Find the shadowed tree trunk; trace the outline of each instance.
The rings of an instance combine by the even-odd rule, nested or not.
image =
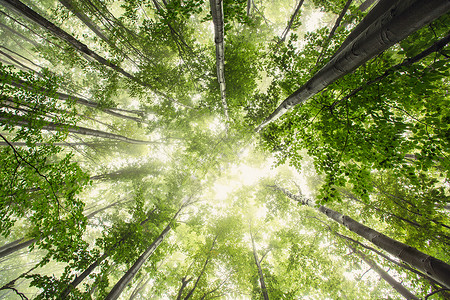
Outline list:
[[[332,233],[337,236],[350,242],[360,246],[373,252],[382,257],[388,261],[415,274],[419,275],[421,277],[425,280],[427,280],[430,284],[431,285],[441,285],[440,283],[434,280],[427,275],[421,272],[416,270],[405,264],[396,260],[372,247],[366,245],[345,235],[342,235],[336,232]]]
[[[333,56],[335,56],[350,43],[356,38],[365,30],[379,18],[395,4],[401,0],[379,0],[376,6],[372,8],[369,12],[364,18],[352,31],[347,37],[341,45]],[[360,9],[362,12],[361,6]]]
[[[75,289],[86,277],[90,275],[95,268],[100,265],[101,262],[109,256],[111,251],[109,251],[113,249],[116,247],[126,240],[127,236],[123,237],[112,246],[111,245],[110,250],[104,252],[102,256],[100,257],[95,261],[84,271],[79,275],[78,274],[75,278],[66,288],[61,294],[59,298],[60,299],[65,299],[73,289]],[[151,215],[157,210],[155,208],[146,219],[140,222],[141,226],[145,225],[150,219]]]
[[[216,242],[218,236],[216,235],[214,239],[211,247],[202,269],[195,282],[193,287],[188,293],[184,299],[184,300],[188,300],[193,294],[197,287],[200,280],[204,273],[209,262],[211,258],[211,254]],[[188,280],[185,285],[190,281],[191,280]]]
[[[69,10],[93,32],[101,39],[109,44],[110,42],[109,40],[103,32],[101,28],[96,25],[90,18],[79,9],[69,0],[58,0],[59,2]]]
[[[223,9],[222,0],[210,0],[210,5],[212,18],[214,25],[214,34],[216,49],[216,69],[222,103],[226,119],[229,121],[228,108],[226,97],[226,88],[224,70],[224,32]]]
[[[281,192],[291,199],[296,201],[301,204],[309,206],[314,208],[328,217],[346,227],[351,231],[359,235],[385,251],[407,263],[413,267],[429,276],[446,287],[450,289],[450,265],[436,258],[426,254],[412,247],[391,238],[360,223],[349,217],[338,212],[323,206],[316,207],[312,201],[300,195],[295,195],[283,188],[276,186],[268,186]]]
[[[353,0],[347,0],[347,1],[345,5],[337,19],[333,27],[324,43],[323,43],[321,51],[317,59],[315,66],[317,66],[322,60],[324,53],[326,50],[330,42],[341,22],[349,8]]]
[[[364,83],[359,87],[354,89],[344,97],[335,101],[331,106],[332,110],[338,104],[352,97],[369,86],[381,81],[390,75],[404,67],[409,66],[421,60],[431,54],[439,51],[447,45],[450,41],[450,33],[448,35],[434,43],[434,44],[415,56],[410,58],[405,59],[404,61],[387,69],[384,73],[377,77]],[[406,154],[405,158],[411,158],[415,159],[415,156],[410,154]]]
[[[419,298],[413,294],[400,283],[380,267],[370,258],[360,251],[349,245],[347,246],[368,265],[383,279],[395,290],[400,294],[406,299],[411,300],[419,300]]]
[[[173,101],[175,101],[162,92],[154,90],[153,86],[145,82],[126,71],[119,66],[111,62],[90,49],[84,44],[60,28],[58,27],[18,0],[0,0],[0,4],[13,9],[19,12],[30,20],[44,28],[60,39],[66,42],[79,52],[116,71],[131,80],[145,87],[152,89],[154,93],[155,93]]]
[[[98,130],[91,129],[79,126],[74,126],[58,123],[47,121],[39,121],[44,124],[41,128],[44,130],[53,131],[62,131],[66,129],[68,132],[85,135],[116,140],[133,144],[151,144],[154,142],[147,141],[131,139],[121,135],[115,134],[110,133]],[[6,123],[10,123],[12,118],[14,121],[12,122],[14,126],[27,127],[32,126],[32,121],[22,117],[18,116],[11,116],[1,112],[0,116],[0,120]]]
[[[299,12],[303,4],[304,0],[300,0],[296,8],[289,21],[280,38],[280,41],[278,42],[284,42],[295,20],[295,19]]]
[[[36,239],[32,239],[26,240],[25,238],[21,238],[21,239],[16,240],[1,247],[0,248],[0,258],[6,257],[7,256],[13,253],[29,246],[35,242],[36,242]]]
[[[124,289],[131,281],[143,265],[153,253],[162,242],[165,237],[169,232],[172,226],[168,225],[161,233],[157,238],[146,250],[138,259],[128,271],[122,277],[115,285],[109,293],[105,298],[105,300],[110,300],[117,299],[120,295]]]
[[[125,288],[131,281],[144,264],[162,242],[171,229],[171,225],[169,223],[161,233],[155,240],[142,254],[133,265],[121,278],[115,285],[108,294],[105,298],[105,300],[113,300],[117,299]],[[176,213],[173,218],[171,222],[175,220],[183,208],[182,206]]]
[[[450,2],[445,0],[431,0],[427,1],[413,0],[405,0],[398,3],[374,22],[361,34],[333,58],[307,82],[282,102],[280,106],[256,128],[257,133],[266,126],[280,117],[296,105],[301,104],[332,83],[343,76],[350,73],[373,57],[405,38],[410,34],[444,14],[450,10]]]
[[[251,228],[250,229],[250,233],[252,242],[253,256],[258,270],[259,278],[261,289],[263,296],[264,300],[269,300],[269,298],[267,290],[264,279],[263,273],[261,268],[260,261],[257,254],[255,245],[254,238]]]

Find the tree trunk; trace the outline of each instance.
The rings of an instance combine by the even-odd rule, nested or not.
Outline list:
[[[124,201],[118,200],[113,203],[106,206],[102,208],[98,209],[91,213],[87,215],[86,216],[87,219],[91,219],[92,218],[99,213],[108,209],[109,208],[119,205],[127,203],[131,201],[132,200]]]
[[[202,269],[199,275],[198,276],[196,281],[193,287],[188,293],[184,299],[184,300],[188,300],[193,294],[198,285],[199,282],[204,273],[207,266],[210,260],[212,251],[214,247],[218,236],[216,235],[214,239],[211,247]],[[187,285],[187,282],[186,283]]]
[[[153,89],[151,85],[132,75],[117,65],[109,61],[90,49],[84,44],[60,28],[58,27],[18,0],[0,0],[1,4],[7,7],[10,7],[18,11],[30,20],[41,26],[60,39],[66,42],[79,52],[92,58],[101,64],[110,68],[118,72],[127,78],[143,86]],[[153,91],[157,94],[167,97],[166,95],[157,91]]]
[[[211,13],[214,26],[214,34],[216,50],[216,69],[222,103],[226,119],[229,121],[228,106],[226,100],[226,88],[224,70],[224,32],[223,9],[223,4],[222,0],[210,0]]]
[[[71,282],[61,294],[60,298],[58,299],[64,299],[68,296],[70,292],[78,286],[100,263],[109,256],[109,254],[110,250],[103,252],[103,255],[94,262],[84,271]],[[112,249],[121,243],[126,240],[126,237],[123,237],[112,246],[109,248]],[[151,218],[148,218],[140,222],[141,226],[145,225],[149,220]],[[88,215],[90,216],[89,218],[93,217],[95,214],[99,212],[98,210],[94,215],[92,214]],[[156,211],[154,210],[150,213],[152,214]]]
[[[133,144],[150,144],[154,142],[139,140],[131,139],[121,135],[115,134],[93,129],[91,129],[79,126],[69,126],[65,124],[57,123],[46,121],[39,121],[46,125],[41,126],[42,130],[55,131],[61,131],[65,129],[69,132],[79,134],[91,136],[116,140]],[[18,116],[13,116],[14,119],[13,124],[15,126],[27,127],[31,126],[32,121]],[[0,121],[5,121],[3,122],[8,123],[12,120],[4,113],[0,113]]]
[[[30,43],[31,44],[35,47],[37,48],[39,45],[38,43],[32,40],[27,37],[26,37],[14,29],[2,23],[0,23],[0,27],[5,29],[16,35],[25,41]]]
[[[421,277],[425,280],[427,280],[430,284],[431,285],[441,285],[440,283],[434,280],[427,275],[421,272],[416,270],[405,264],[397,261],[389,256],[374,248],[366,245],[345,235],[342,235],[336,232],[333,232],[333,234],[340,237],[341,238],[358,245],[373,252],[378,255],[382,257],[388,261],[415,274],[419,275]]]
[[[8,84],[22,89],[40,93],[41,94],[46,96],[64,101],[73,100],[78,104],[93,108],[99,108],[99,104],[95,102],[79,97],[70,95],[60,92],[55,92],[47,90],[43,88],[35,88],[34,86],[30,86],[27,82],[17,78],[13,78]],[[113,112],[114,108],[100,108],[100,110],[108,114],[125,119],[133,120],[138,123],[142,122],[141,118],[134,117],[118,113],[114,111]],[[130,113],[135,113],[135,112],[122,109],[119,110]]]
[[[254,238],[250,227],[250,231],[252,243],[253,254],[256,265],[258,269],[259,279],[262,292],[264,300],[269,300],[269,298],[267,290],[265,283],[263,274],[256,250],[255,245]]]
[[[109,40],[103,32],[101,28],[100,28],[85,14],[72,3],[72,1],[68,0],[58,0],[59,2],[69,10],[83,23],[93,32],[101,39],[109,44],[110,42]]]
[[[182,294],[184,290],[187,285],[193,278],[194,277],[192,277],[188,279],[186,279],[186,276],[181,279],[182,283],[178,292],[176,300],[181,300]]]
[[[296,105],[304,103],[308,99],[338,79],[354,70],[366,62],[373,57],[405,38],[412,33],[427,24],[444,14],[450,10],[450,2],[445,0],[431,0],[427,1],[413,0],[404,0],[395,5],[381,17],[373,23],[361,34],[333,58],[305,84],[292,94],[267,118],[256,128],[257,133],[267,125],[281,116]]]
[[[280,42],[284,42],[287,36],[287,35],[291,28],[293,24],[295,19],[299,12],[303,4],[304,0],[300,0],[296,8],[289,21],[280,38]]]
[[[24,241],[25,239],[26,238],[22,238],[17,240],[16,240],[1,247],[0,248],[0,258],[6,257],[7,256],[17,251],[27,247],[32,244],[37,240],[35,238]]]
[[[378,1],[376,0],[368,0],[364,1],[359,7],[359,10],[362,12],[366,11],[375,1]]]
[[[406,59],[400,63],[389,68],[384,73],[377,77],[364,83],[359,87],[354,89],[344,97],[335,101],[331,106],[332,110],[337,104],[342,102],[352,97],[369,86],[379,82],[390,75],[404,67],[409,66],[421,60],[431,54],[439,51],[447,45],[450,41],[450,33],[448,35],[434,43],[434,44],[415,56],[410,58]],[[411,154],[405,154],[405,158],[410,158],[415,159],[415,155]]]
[[[166,227],[156,239],[144,252],[127,272],[122,277],[115,285],[109,293],[105,298],[105,300],[113,300],[117,299],[125,288],[131,281],[143,265],[162,242],[165,236],[170,232],[171,226],[167,225]]]
[[[347,246],[368,265],[383,279],[395,290],[402,295],[405,299],[412,300],[420,300],[418,297],[413,294],[400,283],[380,267],[371,259],[363,253],[360,251],[349,245]]]
[[[356,38],[371,25],[395,4],[401,0],[379,0],[376,6],[372,8],[368,14],[364,18],[351,32],[344,41],[333,56],[335,56]],[[370,1],[372,0],[367,0]],[[360,9],[362,12],[361,8]]]
[[[323,45],[320,53],[317,59],[315,66],[317,66],[321,61],[330,41],[334,35],[341,22],[349,8],[353,0],[347,0],[347,1],[343,9],[337,19],[333,27]]]
[[[343,225],[353,232],[359,235],[385,251],[407,263],[413,267],[429,276],[446,287],[450,289],[450,265],[436,258],[426,254],[412,247],[388,237],[383,234],[372,229],[360,223],[349,217],[324,206],[315,207],[314,203],[310,200],[302,196],[292,194],[287,190],[277,186],[270,186],[282,192],[288,197],[298,202],[303,205],[311,206],[335,221]]]

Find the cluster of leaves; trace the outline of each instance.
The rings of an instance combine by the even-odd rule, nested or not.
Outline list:
[[[62,105],[53,99],[57,83],[54,77],[47,77],[43,79],[38,79],[29,74],[20,72],[16,73],[5,67],[1,66],[1,85],[2,117],[0,121],[3,130],[14,134],[13,138],[9,140],[2,134],[2,138],[6,146],[1,148],[2,174],[3,179],[1,184],[2,202],[1,208],[2,212],[1,233],[5,236],[9,235],[9,230],[16,220],[26,215],[30,221],[32,237],[43,238],[38,243],[44,244],[48,247],[57,247],[59,242],[63,245],[69,241],[63,237],[66,232],[79,239],[85,225],[85,219],[82,214],[84,204],[76,197],[88,180],[87,175],[76,163],[72,162],[72,154],[64,154],[58,157],[62,150],[53,143],[64,140],[67,135],[66,126],[73,126],[76,121],[76,114],[70,101]],[[42,129],[49,121],[59,125],[59,129],[54,135],[44,134]],[[16,147],[12,144],[19,141],[26,142],[27,148]],[[21,83],[21,88],[12,88],[11,83]]]
[[[316,169],[326,175],[321,197],[326,202],[338,196],[335,186],[353,185],[355,193],[365,198],[372,189],[370,171],[375,170],[392,170],[418,184],[418,175],[438,166],[444,177],[448,172],[448,140],[445,136],[447,131],[446,114],[448,98],[443,89],[442,77],[448,74],[448,63],[444,56],[438,53],[416,64],[404,67],[388,75],[379,83],[372,84],[370,80],[379,76],[392,66],[404,59],[403,53],[391,51],[381,55],[353,73],[337,81],[307,103],[287,114],[283,121],[269,126],[262,136],[266,148],[279,152],[279,162],[283,164],[288,159],[297,169],[301,167],[300,149],[308,149],[308,154],[315,158]],[[421,38],[414,41],[423,41],[415,48],[424,49],[446,33],[442,26],[440,31],[435,29],[436,36],[426,43]],[[416,34],[430,37],[430,29],[425,28]],[[406,160],[407,155],[414,155],[414,160]]]

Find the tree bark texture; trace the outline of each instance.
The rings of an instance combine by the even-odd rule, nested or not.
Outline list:
[[[225,77],[224,70],[225,72],[224,61],[224,32],[223,9],[223,5],[222,0],[210,0],[210,5],[212,18],[214,25],[214,34],[216,50],[216,69],[219,86],[220,90],[220,94],[225,115],[227,120],[229,121],[228,106],[226,100],[226,90]]]
[[[289,21],[280,38],[280,42],[284,42],[295,20],[295,19],[299,12],[303,4],[304,0],[300,0],[296,8]]]
[[[91,136],[116,140],[133,144],[151,144],[151,141],[147,141],[131,139],[121,135],[115,134],[93,129],[83,127],[79,126],[69,126],[65,124],[57,123],[46,121],[39,121],[45,124],[41,127],[43,130],[54,131],[61,131],[65,129],[69,132],[79,134]],[[14,116],[13,126],[27,127],[32,126],[32,121],[18,116]],[[11,123],[10,117],[4,113],[0,113],[0,121],[3,121],[7,123]]]
[[[375,245],[414,267],[450,289],[450,265],[436,258],[426,254],[412,247],[388,237],[383,234],[372,229],[362,224],[347,216],[321,205],[318,210],[330,218],[343,225],[351,231],[356,233],[371,242]]]
[[[383,279],[395,290],[400,294],[406,299],[411,300],[420,300],[418,297],[413,294],[407,289],[404,286],[385,271],[375,262],[370,258],[360,251],[350,246],[348,247],[368,265]]]
[[[95,60],[101,64],[110,68],[118,72],[129,79],[151,89],[154,89],[151,85],[143,81],[129,73],[117,65],[109,61],[90,49],[84,44],[60,28],[58,27],[18,0],[0,0],[0,3],[4,6],[12,8],[16,10],[33,22],[41,26],[53,34],[53,35],[66,42],[75,49],[81,53]],[[167,95],[157,91],[153,92],[163,96]]]
[[[335,221],[343,225],[353,232],[364,238],[385,251],[396,257],[420,271],[424,273],[444,286],[450,289],[450,265],[436,258],[426,254],[412,247],[391,238],[362,224],[351,218],[338,212],[324,206],[315,207],[312,201],[298,201],[305,198],[301,196],[291,197],[292,193],[286,193],[284,188],[274,187],[290,198],[304,205],[311,206]]]
[[[169,232],[172,226],[168,225],[166,227],[156,239],[144,252],[127,272],[122,277],[115,285],[109,293],[105,298],[105,300],[114,300],[118,298],[124,289],[131,281],[143,265],[162,242],[164,238]]]
[[[332,83],[343,76],[351,72],[366,62],[373,57],[405,38],[412,33],[427,24],[446,13],[450,10],[450,2],[446,0],[431,0],[427,1],[413,0],[404,0],[394,5],[354,40],[335,56],[305,84],[283,101],[277,109],[256,128],[257,133],[270,123],[277,119],[296,105],[301,104]]]
[[[390,7],[401,0],[379,0],[376,6],[372,8],[369,12],[359,24],[354,28],[341,45],[333,56],[335,56],[343,49],[363,32],[374,22],[379,18],[387,11],[388,11]],[[362,12],[361,6],[360,9]]]
[[[17,251],[27,247],[32,244],[37,240],[33,238],[34,239],[25,240],[25,238],[22,238],[17,240],[0,247],[0,258],[6,257],[7,256]]]
[[[263,274],[256,250],[253,234],[252,235],[251,229],[250,229],[252,244],[253,254],[254,258],[258,271],[260,284],[264,300],[269,300],[269,298],[267,290],[265,283]]]

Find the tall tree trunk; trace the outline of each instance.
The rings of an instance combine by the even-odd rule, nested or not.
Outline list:
[[[27,247],[36,242],[36,239],[32,239],[26,240],[25,238],[21,238],[21,239],[16,240],[1,247],[0,248],[0,258],[6,257],[7,256],[17,251]]]
[[[103,32],[101,28],[90,19],[87,15],[83,13],[83,11],[76,7],[72,1],[68,0],[58,0],[59,2],[69,10],[83,23],[93,32],[101,39],[109,44],[110,42],[109,40]]]
[[[357,88],[354,89],[344,97],[340,99],[335,101],[331,106],[332,111],[336,105],[352,97],[369,86],[381,81],[401,68],[409,66],[421,60],[431,54],[439,51],[447,45],[450,41],[450,34],[441,39],[437,41],[432,45],[426,49],[415,56],[404,60],[400,63],[389,68],[382,74],[373,79],[366,82]],[[404,158],[415,158],[415,156],[410,154],[406,154]]]
[[[378,19],[385,13],[394,5],[401,0],[379,0],[376,6],[372,8],[369,12],[359,24],[354,28],[341,45],[333,56],[335,56],[363,32]]]
[[[256,128],[257,133],[296,105],[301,104],[338,79],[354,70],[366,62],[373,57],[405,38],[410,34],[444,14],[450,10],[450,2],[445,0],[432,0],[426,1],[414,0],[401,1],[373,23],[361,34],[333,58],[305,84],[283,101],[278,108]]]
[[[295,19],[299,12],[303,4],[304,0],[300,0],[296,8],[289,21],[280,38],[280,41],[278,42],[284,42],[295,20]]]
[[[33,238],[28,240],[25,239],[27,238],[21,238],[17,240],[16,240],[1,247],[0,248],[0,258],[6,257],[6,256],[29,246],[37,241],[37,238]],[[97,210],[87,215],[86,217],[88,220],[94,217],[96,214],[109,208],[127,202],[117,201],[105,207]]]
[[[337,236],[350,242],[360,246],[371,251],[387,260],[388,261],[415,274],[416,274],[426,280],[431,284],[429,285],[441,285],[440,283],[434,280],[427,275],[410,267],[410,266],[396,260],[372,247],[366,245],[345,235],[342,235],[336,232],[332,233]]]
[[[31,44],[35,47],[37,48],[39,45],[38,43],[34,41],[27,37],[26,37],[14,29],[2,23],[0,23],[0,27],[5,29],[16,35],[25,41],[30,43]]]
[[[110,133],[98,130],[91,129],[79,126],[69,126],[65,124],[51,122],[49,121],[40,121],[44,124],[41,128],[44,130],[53,131],[62,131],[65,127],[68,131],[68,132],[85,135],[116,140],[133,144],[150,144],[154,142],[139,140],[131,139],[121,135],[115,134]],[[18,116],[14,116],[13,126],[30,127],[32,121]],[[10,116],[8,116],[4,113],[0,113],[0,121],[3,121],[7,123],[10,122]]]
[[[261,289],[263,296],[264,300],[269,300],[269,298],[267,290],[264,279],[263,273],[261,268],[260,261],[257,254],[254,239],[253,234],[251,229],[250,227],[250,232],[251,236],[253,253],[254,259],[258,270],[259,278]]]
[[[218,236],[216,235],[214,239],[211,247],[202,269],[196,280],[193,287],[188,293],[184,299],[184,300],[188,300],[193,294],[197,287],[200,280],[204,273],[209,262],[211,258],[212,251],[214,247]]]
[[[400,283],[380,267],[370,258],[360,251],[349,245],[347,246],[368,265],[383,279],[395,290],[402,295],[405,299],[412,300],[421,300],[413,294]]]
[[[110,250],[104,252],[102,256],[100,257],[95,261],[85,270],[79,275],[75,277],[75,279],[64,289],[59,298],[60,299],[65,299],[73,289],[75,289],[86,277],[90,275],[95,268],[100,265],[101,262],[109,256],[110,252]],[[121,243],[125,241],[127,237],[123,237],[112,246],[109,248],[112,249],[119,245]],[[150,219],[150,215],[148,218],[140,222],[141,226],[145,225]],[[152,215],[155,211],[155,208],[151,213]]]
[[[87,219],[91,219],[92,218],[99,213],[108,209],[112,207],[127,203],[133,200],[124,201],[122,200],[118,200],[113,203],[106,206],[98,209],[91,213],[87,215],[86,216]]]
[[[362,224],[349,217],[324,206],[315,207],[314,203],[310,200],[302,196],[292,194],[287,190],[277,186],[269,186],[282,192],[288,197],[298,202],[303,205],[307,205],[316,209],[331,219],[343,225],[353,232],[357,234],[394,256],[409,264],[413,267],[426,274],[449,289],[450,287],[450,265],[436,258],[426,254],[412,247],[393,239]]]
[[[130,116],[115,112],[113,108],[100,108],[100,105],[96,102],[91,101],[84,98],[79,97],[70,95],[60,92],[51,92],[44,88],[37,88],[28,84],[26,81],[16,78],[12,78],[8,84],[22,89],[40,93],[40,94],[45,95],[49,97],[64,101],[73,100],[78,104],[93,108],[99,108],[106,113],[120,118],[132,120],[136,122],[141,123],[143,119],[139,118]],[[131,113],[137,113],[134,111],[128,111],[120,108],[120,111]]]
[[[30,20],[41,26],[60,39],[66,42],[75,49],[81,53],[90,57],[101,64],[110,68],[118,72],[127,78],[145,87],[152,89],[155,93],[171,100],[174,100],[163,93],[153,89],[153,86],[132,75],[117,65],[109,61],[90,49],[84,44],[42,16],[18,0],[0,0],[1,4],[7,7],[10,7],[19,12]]]
[[[324,43],[323,43],[321,51],[317,59],[315,66],[317,66],[322,60],[324,53],[326,50],[330,41],[334,35],[341,22],[349,8],[353,0],[347,0],[346,4],[345,5],[337,19],[333,27]]]
[[[217,77],[219,85],[221,98],[225,116],[228,122],[229,120],[228,107],[226,99],[226,88],[224,70],[224,32],[223,9],[223,0],[210,0],[210,5],[212,18],[214,25],[214,34],[216,50],[216,67]]]
[[[167,225],[166,227],[156,239],[144,252],[133,265],[122,277],[115,285],[109,293],[105,298],[105,300],[113,300],[117,299],[125,288],[131,281],[143,265],[153,253],[162,242],[165,237],[171,229],[171,225]]]

